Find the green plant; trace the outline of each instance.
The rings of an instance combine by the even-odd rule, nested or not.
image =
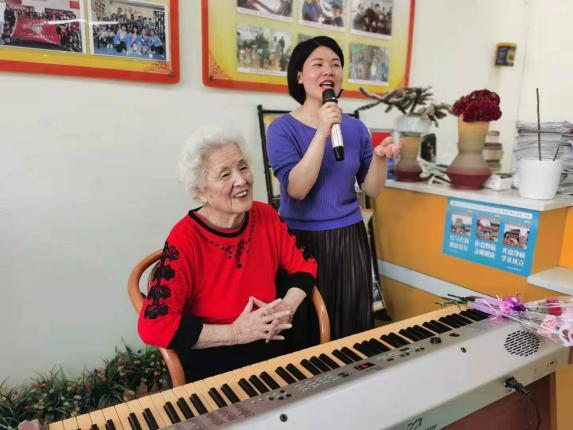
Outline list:
[[[432,87],[406,87],[395,89],[382,95],[369,92],[363,88],[359,89],[365,96],[377,100],[374,102],[356,109],[359,111],[372,108],[380,104],[386,104],[385,112],[390,112],[394,107],[405,115],[409,115],[414,114],[430,120],[438,127],[438,120],[444,118],[451,110],[450,105],[443,103],[435,103],[431,102],[433,94],[430,91]]]
[[[43,423],[49,423],[114,405],[163,388],[167,386],[165,379],[166,372],[161,355],[157,349],[148,347],[136,350],[125,345],[125,350],[116,350],[115,357],[108,361],[104,360],[104,368],[85,371],[79,378],[69,378],[61,368],[54,368],[46,374],[39,374],[31,380],[30,386],[8,387],[6,381],[0,382],[0,430],[15,429],[20,422],[37,418]]]

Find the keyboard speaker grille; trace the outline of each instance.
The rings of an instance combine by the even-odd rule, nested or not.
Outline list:
[[[531,332],[521,330],[510,333],[506,338],[504,345],[507,352],[513,355],[526,357],[536,353],[539,349],[540,344],[540,340],[538,336]]]

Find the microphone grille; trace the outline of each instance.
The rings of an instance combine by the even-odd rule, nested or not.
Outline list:
[[[330,89],[325,89],[322,94],[322,99],[323,103],[325,103],[331,101],[337,103],[337,98],[334,89]]]

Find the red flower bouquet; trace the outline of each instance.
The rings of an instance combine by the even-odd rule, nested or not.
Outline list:
[[[500,118],[502,114],[499,106],[500,102],[500,99],[497,93],[485,89],[474,91],[468,95],[462,97],[455,102],[452,108],[452,112],[457,116],[461,116],[464,122],[492,121]]]

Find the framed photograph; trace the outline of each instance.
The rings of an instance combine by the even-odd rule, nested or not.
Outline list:
[[[415,0],[202,0],[202,28],[203,82],[205,86],[246,90],[287,92],[286,69],[291,54],[296,44],[304,40],[321,35],[332,37],[342,48],[345,58],[343,89],[345,96],[362,97],[359,88],[363,87],[372,92],[383,93],[400,86],[408,85],[409,77]]]
[[[178,0],[0,0],[0,70],[122,79],[169,83],[176,83],[179,79]]]

